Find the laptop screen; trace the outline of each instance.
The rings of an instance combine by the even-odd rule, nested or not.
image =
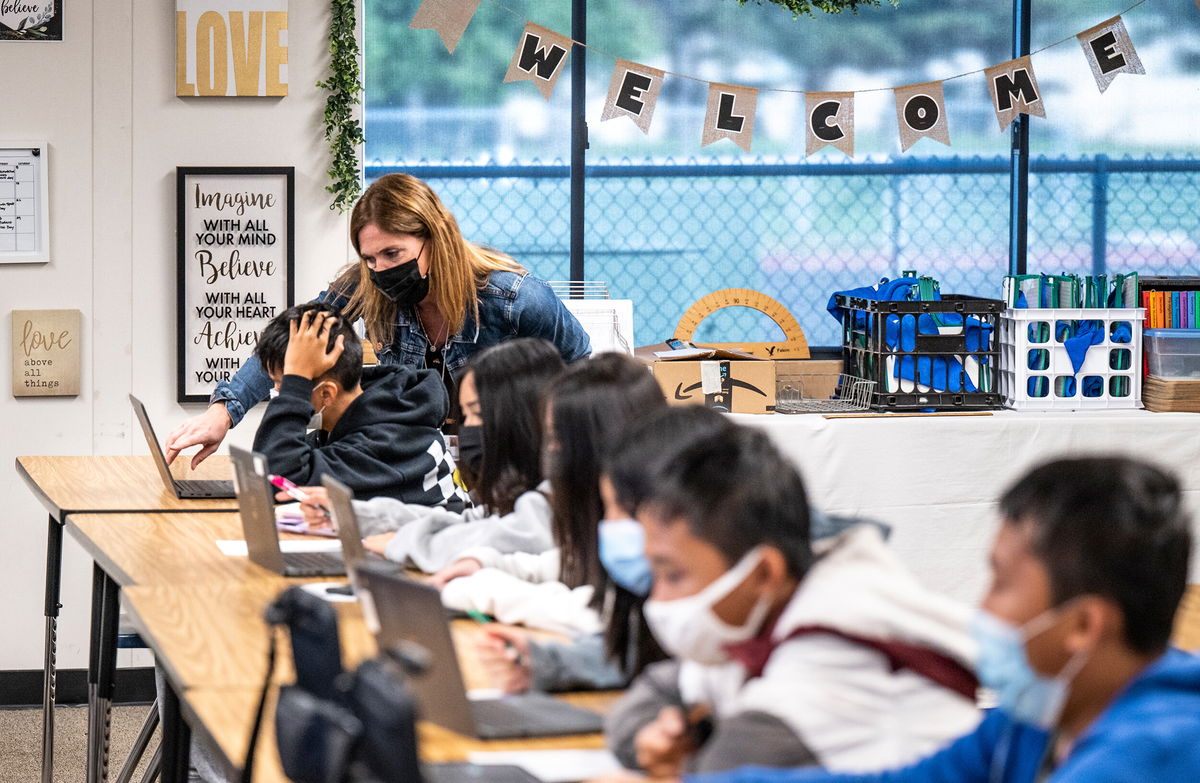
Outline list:
[[[174,478],[166,461],[165,456],[155,434],[144,405],[138,398],[130,394],[129,399],[146,438],[151,453],[165,485],[171,491],[175,493]]]

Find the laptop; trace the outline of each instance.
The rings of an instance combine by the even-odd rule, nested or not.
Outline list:
[[[266,459],[263,455],[232,446],[230,450],[234,468],[234,480],[248,556],[252,562],[281,575],[291,577],[338,576],[347,574],[340,552],[282,552],[275,523],[273,490],[267,477]]]
[[[143,403],[130,393],[129,399],[143,431],[157,467],[165,485],[179,499],[230,499],[236,496],[232,480],[223,480],[177,479],[172,475]]]
[[[353,594],[356,580],[356,571],[352,566],[362,560],[389,562],[376,553],[367,551],[363,546],[362,537],[353,503],[353,492],[347,485],[328,475],[323,475],[322,483],[328,493],[332,521],[342,546],[342,558],[347,567],[350,589],[339,591]],[[399,566],[393,564],[393,568],[399,569]]]
[[[392,566],[363,561],[357,568],[358,591],[367,623],[375,632],[379,649],[424,647],[427,669],[410,679],[423,719],[461,734],[482,739],[521,738],[599,733],[602,729],[602,715],[540,693],[509,695],[492,699],[469,699],[462,678],[448,620],[443,610],[439,592],[434,587],[411,580],[396,572]]]

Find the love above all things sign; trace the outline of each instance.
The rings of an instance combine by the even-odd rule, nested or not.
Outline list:
[[[81,315],[80,310],[15,310],[11,312],[12,326],[12,393],[14,397],[47,396],[78,396],[80,387],[81,365],[80,339]]]
[[[177,169],[177,397],[180,402],[205,402],[218,381],[229,380],[252,354],[260,332],[269,321],[293,303],[294,219],[294,168],[290,167],[181,167]]]

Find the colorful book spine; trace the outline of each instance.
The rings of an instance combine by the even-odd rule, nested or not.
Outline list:
[[[1171,328],[1182,328],[1182,323],[1180,309],[1180,291],[1171,291]]]

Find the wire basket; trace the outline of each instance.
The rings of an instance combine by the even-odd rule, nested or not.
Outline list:
[[[792,378],[782,377],[777,388],[776,412],[788,414],[866,411],[870,409],[876,382],[865,380],[846,374],[838,374],[834,396],[830,398],[816,398],[806,393],[806,386],[827,386],[833,375],[820,375],[798,376]]]

